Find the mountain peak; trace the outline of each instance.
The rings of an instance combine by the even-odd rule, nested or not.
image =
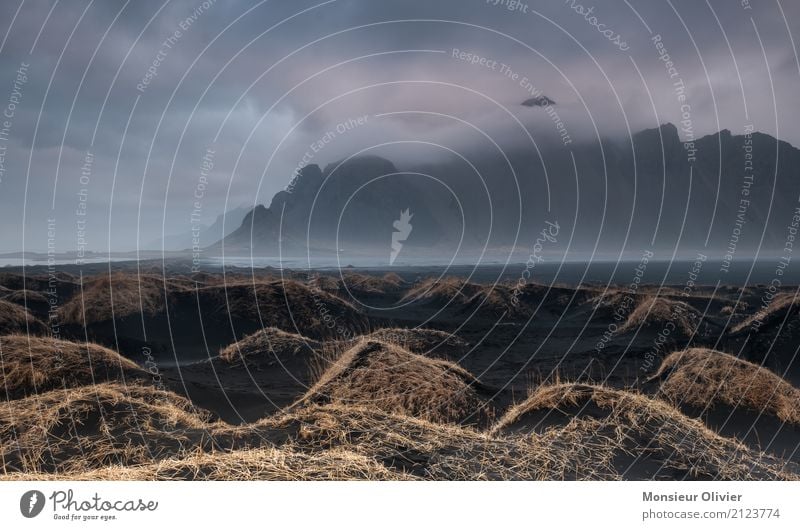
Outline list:
[[[674,124],[667,122],[655,128],[646,129],[634,134],[634,137],[641,137],[645,138],[649,137],[662,138],[665,144],[674,141],[679,141],[679,136],[677,127]]]
[[[652,163],[660,163],[662,151],[666,160],[671,160],[681,148],[681,140],[680,140],[677,127],[671,123],[666,123],[656,128],[646,129],[634,134],[633,138],[638,159],[648,160]]]

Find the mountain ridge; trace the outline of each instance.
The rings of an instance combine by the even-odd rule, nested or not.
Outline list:
[[[783,228],[800,194],[800,186],[791,169],[800,166],[800,149],[762,132],[734,135],[728,128],[693,140],[697,153],[692,163],[675,124],[668,123],[634,133],[627,144],[605,140],[575,145],[572,149],[546,149],[539,160],[532,151],[518,150],[508,152],[511,169],[497,156],[473,156],[477,174],[462,162],[455,161],[398,168],[390,160],[376,155],[355,157],[320,166],[313,164],[304,167],[288,187],[274,195],[268,207],[260,205],[245,216],[241,226],[209,249],[261,253],[303,253],[310,251],[369,253],[372,248],[381,253],[391,239],[392,224],[406,208],[413,214],[413,231],[405,246],[406,255],[452,254],[461,251],[512,247],[531,242],[545,220],[557,220],[572,237],[562,242],[588,249],[597,242],[606,249],[623,244],[710,249],[724,248],[729,242],[745,185],[749,202],[743,247],[782,248]],[[754,178],[750,185],[741,183],[751,153]]]

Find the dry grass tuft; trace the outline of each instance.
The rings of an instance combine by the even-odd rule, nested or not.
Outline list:
[[[129,379],[146,379],[148,374],[131,361],[108,349],[95,344],[80,344],[56,339],[31,337],[22,335],[0,336],[0,373],[2,377],[0,388],[6,399],[15,399],[55,389],[68,388],[102,382]]]
[[[26,305],[48,305],[48,299],[46,295],[40,292],[34,291],[27,289],[23,289],[21,290],[11,291],[3,297],[3,300],[25,307]],[[2,291],[0,291],[0,295],[3,295]]]
[[[309,480],[410,480],[413,476],[387,468],[370,457],[339,449],[309,453],[297,452],[290,447],[266,448],[226,452],[200,452],[181,458],[170,458],[151,464],[131,467],[113,466],[87,471],[62,474],[36,474],[12,473],[0,479],[13,480],[89,480],[93,481],[112,480],[212,480],[216,481],[237,480],[282,481]]]
[[[208,281],[202,284],[181,277],[166,279],[156,275],[117,273],[93,278],[84,283],[83,293],[76,294],[59,311],[60,321],[67,325],[86,326],[137,315],[153,318],[165,318],[168,307],[171,315],[184,317],[201,313],[206,326],[213,329],[230,327],[230,322],[240,322],[244,329],[252,329],[253,323],[287,330],[302,329],[308,336],[325,337],[344,335],[350,337],[369,328],[365,317],[352,305],[338,297],[295,280],[281,280],[261,279],[255,282],[233,277],[228,280]]]
[[[296,280],[278,280],[253,284],[252,282],[229,283],[223,286],[216,286],[200,289],[197,293],[203,307],[213,308],[217,315],[236,320],[258,321],[259,315],[264,326],[274,327],[293,332],[302,329],[304,335],[316,338],[338,338],[343,336],[350,337],[368,329],[367,318],[351,304],[340,298],[323,290],[317,289]]]
[[[373,408],[393,413],[403,414],[436,422],[485,422],[491,414],[485,399],[481,395],[483,387],[471,374],[457,365],[444,360],[431,359],[411,352],[393,344],[366,339],[360,341],[346,352],[322,374],[320,379],[301,400],[302,403],[340,403]]]
[[[274,360],[291,358],[300,356],[309,359],[315,357],[315,350],[322,350],[322,343],[298,334],[291,333],[275,328],[266,328],[246,337],[241,340],[222,349],[219,354],[221,359],[230,364],[261,364],[270,359]]]
[[[619,332],[625,332],[651,326],[663,326],[670,321],[674,323],[676,330],[685,336],[692,336],[699,326],[702,316],[697,310],[685,302],[659,296],[648,296],[643,298],[629,314],[625,323],[619,327]]]
[[[363,338],[394,344],[417,354],[424,355],[436,354],[454,357],[462,354],[468,350],[468,343],[452,333],[432,329],[416,328],[383,328],[374,331]]]
[[[454,277],[449,277],[440,279],[426,279],[416,284],[410,288],[402,299],[400,303],[410,302],[412,301],[426,303],[431,303],[443,305],[449,303],[456,308],[468,303],[469,299],[483,290],[483,286],[471,283],[463,279]]]
[[[651,379],[661,379],[660,393],[667,397],[670,401],[679,405],[683,404],[703,409],[712,408],[717,404],[722,404],[735,408],[743,407],[750,410],[775,416],[782,421],[800,425],[800,391],[779,376],[764,368],[722,352],[700,348],[693,348],[673,353],[664,359],[658,371]]]
[[[307,285],[313,289],[319,290],[331,293],[338,293],[342,288],[341,279],[328,275],[324,275],[316,274],[308,279]]]
[[[481,290],[469,298],[463,311],[466,313],[497,318],[504,314],[508,317],[515,318],[520,318],[530,316],[534,308],[525,303],[521,297],[517,299],[512,289],[505,285],[482,286]]]
[[[34,397],[0,407],[0,435],[6,479],[85,479],[324,480],[360,479],[513,480],[620,479],[627,470],[621,457],[660,454],[657,468],[638,470],[637,478],[664,477],[663,462],[668,470],[691,476],[730,479],[798,479],[774,461],[715,435],[690,419],[680,420],[677,427],[665,423],[661,433],[644,439],[635,423],[643,414],[639,396],[621,397],[612,391],[597,396],[598,405],[614,409],[604,418],[581,417],[538,434],[499,427],[490,433],[451,424],[437,423],[365,407],[337,403],[296,407],[253,424],[240,426],[213,423],[174,395],[143,389],[141,393],[109,384],[72,393],[54,392],[43,396],[46,402],[37,404]],[[580,404],[587,391],[586,387],[540,395],[536,407],[565,402]],[[684,420],[704,435],[681,438]],[[669,406],[656,403],[648,413],[660,421],[659,408]],[[679,448],[677,457],[667,458],[664,454],[673,448]]]
[[[0,464],[5,472],[73,472],[116,464],[129,466],[152,462],[156,459],[182,454],[198,447],[212,448],[212,443],[208,434],[209,416],[194,407],[189,401],[174,394],[149,387],[105,383],[75,389],[57,390],[22,399],[0,403]]]
[[[579,479],[609,479],[620,478],[614,472],[586,459],[581,460],[571,459],[552,449],[549,443],[533,437],[494,435],[457,425],[436,423],[403,415],[395,415],[371,408],[333,404],[322,406],[311,406],[293,410],[279,418],[264,421],[273,423],[286,422],[301,425],[296,445],[304,451],[339,449],[369,457],[398,472],[433,480],[548,480]]]
[[[551,441],[555,450],[593,454],[598,464],[614,469],[622,476],[634,475],[655,478],[687,478],[737,480],[799,478],[785,470],[781,461],[750,449],[734,440],[719,436],[699,421],[687,417],[665,402],[632,392],[591,385],[565,383],[543,386],[533,391],[525,401],[511,408],[492,429],[493,434],[527,433]]]
[[[347,290],[356,295],[383,294],[394,292],[406,284],[397,274],[388,273],[382,276],[377,276],[366,274],[355,273],[351,272],[343,275],[344,284],[341,289],[346,285]]]
[[[741,333],[751,328],[755,331],[759,330],[762,326],[775,324],[780,325],[786,316],[786,313],[800,307],[800,302],[794,293],[778,293],[772,300],[767,307],[762,307],[756,312],[740,322],[731,329],[732,333]]]
[[[47,326],[38,319],[33,316],[23,307],[11,302],[0,300],[0,335],[19,333],[28,333],[34,335],[45,335],[48,331]]]
[[[59,316],[62,323],[82,326],[114,319],[123,318],[136,314],[155,315],[165,309],[165,299],[163,278],[157,276],[117,273],[110,275],[101,275],[91,279],[84,284],[82,294],[80,291],[59,309]]]

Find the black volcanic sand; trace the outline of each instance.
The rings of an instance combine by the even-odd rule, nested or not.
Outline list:
[[[551,287],[531,283],[515,294],[513,280],[487,285],[485,271],[467,282],[465,275],[432,282],[442,270],[417,268],[399,271],[284,271],[268,269],[185,274],[185,263],[170,263],[165,275],[160,263],[140,264],[156,302],[138,310],[138,300],[114,300],[114,307],[131,306],[122,316],[102,315],[103,300],[93,299],[94,321],[85,327],[73,313],[69,322],[51,320],[40,296],[24,296],[20,292],[43,293],[48,287],[48,277],[35,269],[28,269],[26,283],[11,268],[0,274],[0,298],[21,306],[30,297],[29,313],[46,323],[45,336],[55,323],[62,339],[95,342],[115,350],[153,374],[154,379],[230,423],[252,422],[300,400],[319,377],[358,337],[383,328],[434,330],[458,342],[412,344],[413,333],[388,338],[415,353],[456,364],[480,380],[481,392],[500,414],[543,381],[571,381],[603,384],[608,387],[654,392],[647,382],[667,354],[693,346],[727,352],[770,369],[797,387],[800,382],[800,361],[794,360],[798,342],[798,307],[790,303],[763,317],[764,324],[756,331],[750,322],[761,308],[762,287],[697,287],[686,297],[676,288],[641,285],[635,293],[616,287],[593,284]],[[721,434],[738,438],[749,445],[798,462],[798,428],[748,410],[718,408],[712,411],[684,410],[689,416],[700,417]],[[68,267],[56,279],[58,315],[67,316],[66,308],[86,293],[93,279],[108,277],[107,264],[79,275]],[[262,345],[253,340],[252,357],[219,354],[265,329],[273,330]],[[115,271],[137,283],[136,268],[114,264]],[[792,295],[796,289],[786,287],[782,292]],[[279,331],[280,344],[271,342]]]

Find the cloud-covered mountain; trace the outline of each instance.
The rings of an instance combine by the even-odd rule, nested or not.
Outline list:
[[[800,152],[789,144],[762,133],[735,135],[727,130],[697,139],[691,147],[683,143],[674,124],[638,132],[625,141],[602,141],[569,146],[550,144],[470,160],[458,159],[399,170],[388,160],[375,156],[356,157],[324,167],[306,165],[290,186],[273,198],[269,207],[260,206],[246,216],[241,226],[214,248],[224,244],[228,254],[253,250],[255,254],[274,255],[291,255],[338,250],[343,257],[350,253],[389,257],[394,223],[407,208],[412,215],[412,230],[404,244],[405,257],[437,257],[445,260],[460,253],[503,252],[513,247],[530,250],[548,221],[559,225],[559,235],[552,248],[586,255],[601,248],[600,256],[613,256],[623,251],[635,254],[645,248],[657,249],[663,259],[700,252],[720,256],[726,254],[781,253],[787,243],[799,204],[800,182],[795,171],[800,165]]]

